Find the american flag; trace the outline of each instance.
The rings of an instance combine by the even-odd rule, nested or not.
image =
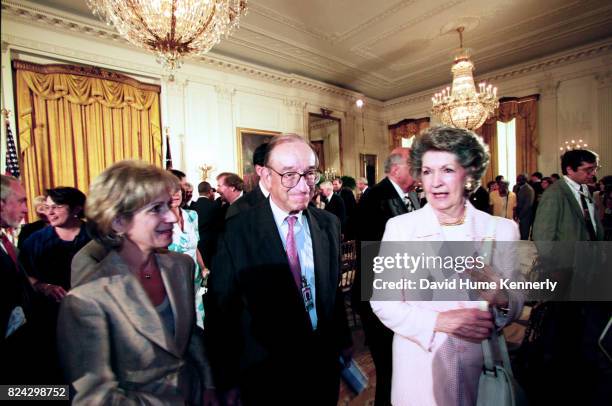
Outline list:
[[[6,167],[6,173],[16,178],[20,178],[20,172],[19,161],[15,144],[9,121],[6,119],[6,155],[5,159]]]
[[[166,169],[171,169],[172,167],[172,159],[170,145],[170,141],[169,128],[166,127],[166,150],[165,165]]]

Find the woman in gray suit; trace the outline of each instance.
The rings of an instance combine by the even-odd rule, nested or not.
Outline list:
[[[86,207],[87,225],[92,237],[111,250],[99,264],[92,264],[94,275],[89,281],[71,290],[62,302],[58,324],[59,351],[75,404],[120,404],[124,405],[209,404],[214,402],[211,379],[200,329],[196,329],[193,285],[194,263],[188,256],[167,251],[166,247],[172,242],[172,225],[178,220],[169,208],[172,190],[177,187],[177,180],[173,175],[156,167],[138,161],[122,161],[108,168],[92,183]]]

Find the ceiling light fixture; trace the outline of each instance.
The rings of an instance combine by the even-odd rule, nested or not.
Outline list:
[[[204,54],[220,41],[221,36],[227,36],[238,26],[240,17],[246,13],[247,0],[87,0],[87,4],[95,14],[117,29],[117,31],[131,43],[154,53],[166,72],[170,75],[182,66],[182,59],[187,56],[197,54]]]
[[[470,59],[471,50],[463,47],[463,35],[464,27],[458,27],[457,31],[460,37],[460,47],[455,57],[451,71],[453,75],[452,88],[448,87],[432,97],[432,114],[436,115],[445,125],[472,130],[479,128],[499,105],[497,98],[497,88],[487,85],[483,82],[479,84],[479,91],[476,92],[473,76],[474,65]]]

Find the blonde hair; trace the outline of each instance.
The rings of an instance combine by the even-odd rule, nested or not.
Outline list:
[[[112,226],[114,219],[123,218],[129,221],[137,211],[151,202],[161,194],[167,193],[169,197],[172,192],[180,187],[178,179],[170,173],[162,169],[141,161],[131,160],[125,160],[112,165],[99,175],[91,184],[85,208],[88,230],[92,238],[108,247],[117,247],[122,245],[123,237],[114,231]]]

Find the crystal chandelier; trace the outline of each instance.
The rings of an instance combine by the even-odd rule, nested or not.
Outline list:
[[[477,93],[474,82],[473,73],[474,65],[470,59],[470,50],[463,47],[463,35],[464,27],[457,28],[460,38],[460,48],[454,59],[453,65],[451,69],[453,76],[452,89],[448,87],[435,95],[432,99],[433,104],[432,111],[445,125],[472,130],[479,128],[498,106],[497,93],[498,89],[481,82]]]
[[[186,56],[205,53],[220,41],[222,35],[228,36],[238,25],[240,17],[246,13],[247,0],[87,0],[87,4],[94,13],[116,28],[120,34],[133,44],[153,52],[166,71],[171,74],[182,65],[182,59]]]
[[[588,147],[588,144],[581,139],[580,138],[577,142],[574,138],[570,141],[565,141],[560,148],[561,153],[563,153],[567,151],[578,149],[583,149]]]

